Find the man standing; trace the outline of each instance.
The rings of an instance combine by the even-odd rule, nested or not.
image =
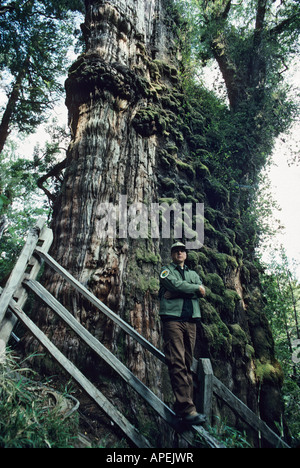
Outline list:
[[[199,296],[205,296],[205,289],[200,278],[196,272],[189,269],[185,264],[187,256],[186,248],[184,244],[179,241],[172,245],[171,251],[172,263],[168,266],[163,268],[160,275],[160,315],[163,325],[163,332],[164,350],[169,371],[172,386],[175,397],[175,404],[174,409],[177,415],[186,423],[192,425],[200,424],[203,420],[202,416],[197,413],[193,400],[193,381],[191,369],[196,338],[196,323],[201,318],[199,303]]]

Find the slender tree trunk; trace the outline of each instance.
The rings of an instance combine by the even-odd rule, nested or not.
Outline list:
[[[267,5],[267,0],[260,0],[257,2],[255,26],[253,37],[252,53],[239,62],[232,52],[232,48],[223,31],[220,35],[219,28],[215,28],[217,33],[212,42],[212,50],[221,72],[225,83],[230,104],[233,111],[238,111],[240,107],[247,103],[251,94],[252,90],[263,87],[265,83],[266,63],[266,59],[261,50],[261,45],[264,32],[265,20]],[[231,2],[225,1],[223,4],[223,9],[214,18],[221,23],[227,18],[231,8]],[[220,30],[224,29],[221,25]]]
[[[8,100],[2,119],[0,126],[0,153],[2,152],[5,145],[7,139],[10,133],[11,121],[16,108],[16,105],[19,99],[23,80],[25,76],[27,71],[30,58],[27,57],[19,73],[13,86],[13,88]]]
[[[293,286],[292,283],[291,274],[288,270],[287,275],[288,273],[288,279],[289,287],[291,294],[293,308],[295,324],[296,334],[298,339],[300,339],[300,333],[298,317],[297,302],[296,298],[295,297]]]
[[[4,233],[6,227],[6,223],[7,223],[6,217],[5,215],[1,215],[0,218],[0,241]]]
[[[287,342],[291,355],[293,352],[292,342],[291,337],[290,330],[288,324],[288,319],[285,307],[282,308],[282,313],[284,324],[287,340]],[[283,297],[282,291],[279,280],[279,277],[277,277],[277,285],[280,296]]]

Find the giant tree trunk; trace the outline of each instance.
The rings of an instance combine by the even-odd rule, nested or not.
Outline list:
[[[120,195],[127,196],[126,208],[135,203],[150,203],[158,200],[157,183],[157,171],[158,151],[161,144],[151,121],[148,128],[137,131],[134,123],[140,110],[149,107],[153,100],[151,69],[153,56],[167,63],[174,59],[174,53],[170,53],[171,38],[163,23],[165,13],[159,0],[119,1],[86,1],[86,20],[84,28],[87,50],[71,68],[66,86],[72,136],[72,141],[68,155],[69,161],[62,190],[55,207],[53,224],[55,241],[53,251],[57,260],[112,309],[134,325],[148,339],[157,346],[159,339],[157,323],[157,301],[152,300],[158,291],[152,279],[157,277],[157,265],[159,258],[159,244],[157,240],[124,238],[103,238],[103,215],[100,204],[109,203],[115,207],[119,207]],[[112,324],[105,326],[99,314],[92,312],[88,305],[80,303],[72,297],[72,306],[82,323],[94,331],[111,347],[116,347],[116,331]],[[126,347],[130,365],[142,379],[148,380],[152,365],[147,365],[138,346],[128,343]],[[149,262],[147,252],[154,254]],[[63,287],[58,280],[56,288]],[[147,136],[141,135],[144,131],[149,132]],[[63,346],[69,346],[66,339]]]
[[[230,199],[228,188],[210,176],[208,169],[198,160],[189,159],[188,136],[192,138],[194,133],[182,124],[186,110],[185,97],[181,89],[178,71],[177,43],[173,34],[175,17],[171,16],[170,0],[86,0],[86,19],[83,28],[87,51],[71,66],[66,88],[72,139],[68,153],[64,182],[55,205],[53,219],[54,242],[51,253],[57,261],[113,310],[120,315],[157,347],[161,347],[160,323],[158,317],[158,281],[160,266],[169,259],[169,249],[172,239],[153,239],[149,234],[139,239],[119,231],[117,236],[103,238],[103,202],[118,208],[121,195],[126,196],[128,207],[135,203],[151,204],[159,201],[206,202],[208,216],[205,246],[201,251],[190,254],[191,266],[200,273],[209,292],[207,300],[201,300],[203,319],[198,335],[197,356],[212,358],[215,373],[256,412],[258,405],[258,391],[268,421],[269,409],[273,408],[278,420],[278,382],[267,381],[267,386],[259,386],[255,376],[255,359],[262,359],[275,365],[272,339],[268,325],[260,313],[261,301],[255,268],[243,261],[243,253],[233,230],[239,213],[234,209],[236,198]],[[160,363],[144,351],[84,300],[80,299],[58,276],[48,271],[45,280],[48,289],[67,306],[82,324],[126,362],[134,373],[167,401],[172,399],[165,386],[164,371]],[[67,355],[92,373],[96,369],[95,360],[63,326],[55,322],[52,315],[43,312],[38,314],[40,323],[51,338]],[[111,397],[118,401],[127,398],[112,378],[106,386]],[[226,410],[216,403],[213,414],[226,414]],[[139,410],[132,400],[128,403],[137,416]],[[98,383],[103,385],[104,373],[98,372]]]
[[[162,131],[158,132],[153,118],[144,117],[142,110],[149,110],[157,96],[155,87],[172,88],[171,66],[176,60],[176,50],[171,31],[164,24],[166,13],[161,0],[124,0],[102,1],[86,1],[86,21],[82,27],[86,42],[86,51],[71,67],[66,85],[67,99],[72,138],[67,157],[68,161],[62,188],[54,208],[53,221],[54,242],[51,253],[59,263],[85,285],[101,300],[133,326],[156,347],[160,347],[161,338],[157,296],[158,292],[160,260],[160,244],[158,239],[145,238],[135,239],[130,236],[103,238],[103,214],[100,209],[104,202],[118,208],[121,194],[127,197],[127,207],[137,203],[149,204],[158,201],[158,151],[165,143]],[[45,280],[48,289],[57,296],[88,329],[127,364],[134,373],[161,397],[163,388],[161,364],[126,336],[87,302],[81,299],[56,275],[49,271]],[[84,365],[84,370],[95,370],[94,357],[89,355],[82,346],[62,325],[54,323],[52,315],[40,315],[40,322],[47,333],[68,357]]]

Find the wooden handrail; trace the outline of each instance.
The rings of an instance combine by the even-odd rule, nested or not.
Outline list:
[[[258,432],[260,432],[265,439],[275,447],[284,448],[290,448],[290,446],[286,443],[261,419],[240,400],[218,379],[213,375],[213,392],[220,398],[236,413],[250,426]]]
[[[15,299],[18,306],[22,308],[27,299],[27,294],[22,285],[22,281],[25,276],[32,279],[36,278],[40,270],[41,264],[40,259],[34,258],[32,254],[37,245],[41,243],[43,251],[48,251],[52,243],[53,237],[52,230],[45,225],[46,221],[44,218],[40,218],[35,226],[30,229],[27,239],[20,255],[13,269],[2,293],[0,299],[0,339],[7,343],[17,320],[13,314],[6,312],[11,299]],[[30,272],[26,274],[26,272],[30,265]]]
[[[75,287],[75,289],[79,292],[95,306],[105,314],[109,318],[117,324],[127,333],[137,341],[145,348],[148,350],[161,361],[164,363],[166,362],[164,354],[154,346],[119,316],[110,309],[77,280],[66,270],[55,261],[51,256],[40,249],[36,247],[35,251],[43,260],[71,284]]]
[[[46,220],[40,219],[37,224],[34,228],[30,230],[28,237],[20,255],[1,294],[0,301],[0,325],[3,320],[7,310],[9,304],[21,282],[29,261],[36,247],[39,237],[40,232],[44,225],[45,221]]]

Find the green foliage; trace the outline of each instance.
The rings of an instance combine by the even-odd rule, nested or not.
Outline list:
[[[235,428],[229,426],[225,420],[223,421],[217,417],[217,425],[209,427],[209,432],[215,439],[219,441],[223,444],[224,448],[252,448],[251,444],[248,441],[245,432],[241,432]],[[200,435],[197,435],[197,438],[200,439]],[[201,439],[200,442],[204,443]]]
[[[271,325],[275,342],[276,355],[280,362],[284,373],[283,398],[285,405],[285,413],[288,425],[292,435],[296,440],[300,438],[299,404],[300,398],[300,371],[299,364],[293,362],[293,342],[300,337],[300,316],[299,312],[300,306],[300,285],[292,273],[284,249],[281,250],[279,259],[274,256],[274,258],[266,270],[261,276],[261,280],[264,294],[265,304],[264,312],[265,312]],[[258,365],[258,371],[264,378],[267,374],[270,379],[276,370],[272,369],[266,367],[268,363],[260,363]]]
[[[299,319],[300,297],[300,286],[297,280],[293,275],[286,255],[283,247],[280,252],[280,256],[277,260],[275,256],[273,260],[266,271],[262,276],[263,289],[265,296],[266,304],[265,311],[273,329],[276,335],[276,340],[277,352],[288,374],[296,370],[291,359],[292,341],[300,337]]]
[[[49,402],[45,397],[41,397],[41,387],[36,383],[28,378],[32,371],[17,364],[17,362],[9,352],[6,357],[0,355],[0,448],[73,448],[78,430],[78,423],[76,415],[65,420],[59,408],[49,406]]]
[[[49,217],[51,209],[46,197],[38,187],[38,180],[54,166],[62,151],[64,155],[63,141],[67,138],[65,130],[58,127],[56,121],[47,127],[50,138],[50,141],[46,141],[44,149],[36,145],[32,159],[26,159],[19,156],[16,144],[10,143],[0,155],[0,220],[5,218],[5,228],[2,238],[0,235],[0,281],[3,281],[10,272],[20,252],[30,227],[34,225],[36,221],[40,216]],[[57,190],[60,183],[59,177],[57,180],[51,180],[46,188],[53,193]]]
[[[0,69],[7,76],[7,94],[10,98],[6,110],[9,114],[9,129],[16,127],[22,132],[30,133],[42,122],[49,117],[48,111],[62,94],[64,89],[60,79],[65,72],[68,64],[67,52],[73,41],[72,32],[74,28],[74,14],[70,14],[70,10],[82,10],[83,6],[81,1],[72,2],[65,0],[61,2],[57,1],[18,0],[8,4],[0,14],[0,41],[1,45],[0,58]]]
[[[19,254],[23,244],[23,239],[26,235],[28,229],[41,214],[45,213],[45,208],[44,203],[40,201],[36,183],[38,175],[37,169],[31,161],[16,156],[14,146],[11,147],[0,154],[0,191],[2,203],[0,205],[0,216],[5,217],[6,225],[3,235],[0,239],[0,249],[1,253],[0,262],[0,279],[5,278],[10,271]]]
[[[205,105],[209,103],[210,109],[197,107],[196,126],[196,146],[204,147],[215,160],[217,165],[230,167],[230,171],[237,182],[245,184],[255,186],[258,174],[270,155],[275,139],[280,133],[286,131],[297,114],[295,93],[291,94],[283,79],[285,71],[298,51],[299,23],[299,3],[292,0],[275,5],[271,0],[264,2],[243,2],[235,3],[222,0],[211,2],[204,0],[193,0],[189,2],[176,2],[177,5],[184,4],[185,8],[181,11],[189,26],[190,55],[185,66],[190,69],[193,61],[194,77],[197,70],[195,63],[206,65],[211,58],[216,61],[222,74],[230,106],[225,102],[222,108],[215,98],[205,99]],[[195,86],[189,83],[189,93],[195,97]],[[209,120],[206,116],[211,116],[212,104],[214,108],[214,117]],[[204,89],[196,92],[201,94],[203,103]],[[200,132],[201,122],[205,132]],[[266,3],[266,10],[261,6]],[[208,146],[210,139],[212,144]]]
[[[201,0],[182,1],[178,0],[175,4],[173,16],[181,48],[184,43],[183,65],[181,75],[186,102],[180,110],[180,115],[186,127],[184,134],[194,160],[193,168],[203,181],[206,212],[209,207],[222,212],[230,222],[226,227],[234,231],[236,244],[242,249],[243,258],[253,259],[256,247],[266,234],[271,235],[269,220],[273,202],[266,193],[259,192],[261,170],[268,164],[275,140],[280,133],[287,130],[296,116],[298,107],[297,97],[284,81],[284,73],[298,52],[299,22],[299,3],[292,0],[285,2],[255,2],[249,1],[236,3],[220,0],[212,2]],[[214,92],[208,91],[198,75],[199,70],[213,61],[218,65],[226,91],[226,99],[218,97]],[[217,237],[216,224],[219,220],[215,219],[206,224],[206,235]],[[228,254],[238,254],[238,248],[227,242],[226,249]]]

